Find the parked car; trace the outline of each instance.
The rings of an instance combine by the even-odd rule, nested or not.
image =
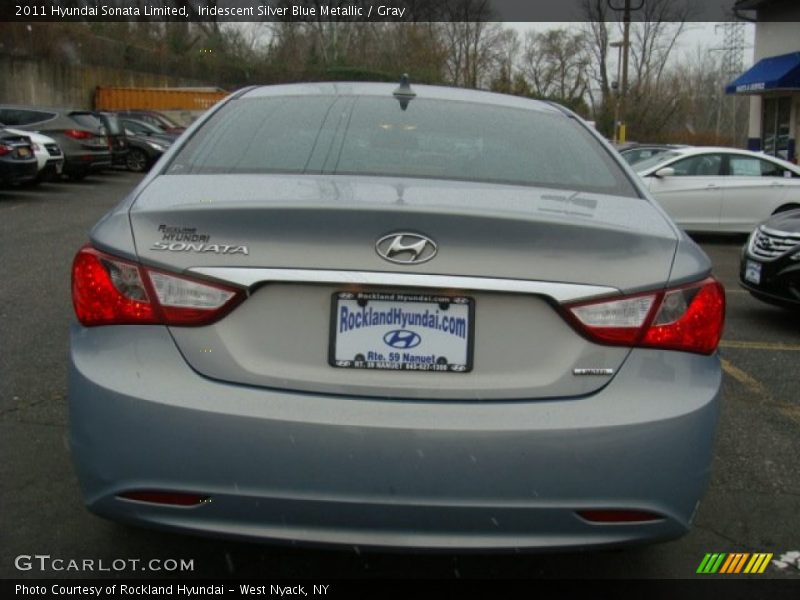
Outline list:
[[[37,175],[30,183],[35,183],[55,179],[61,175],[63,168],[63,154],[60,148],[54,139],[35,132],[6,128],[5,130],[13,134],[26,137],[30,139],[32,148],[37,161],[37,166],[38,170]],[[0,130],[5,126],[0,123]]]
[[[635,164],[648,159],[661,155],[670,150],[677,148],[686,147],[686,146],[667,144],[635,144],[618,151],[629,164]]]
[[[210,535],[361,546],[497,549],[611,546],[677,537],[687,532],[709,478],[722,375],[716,349],[723,325],[724,294],[703,251],[670,220],[623,161],[593,129],[568,109],[517,96],[405,83],[321,83],[243,89],[210,110],[147,177],[97,225],[73,262],[73,301],[78,322],[72,326],[69,377],[71,451],[87,505],[97,514],[127,522]]]
[[[111,153],[112,161],[112,165],[118,166],[121,165],[126,165],[129,152],[128,140],[119,116],[115,113],[102,111],[94,113],[103,125],[108,137],[109,149]]]
[[[186,128],[180,125],[161,112],[149,110],[130,110],[126,111],[116,111],[121,118],[134,119],[139,121],[143,121],[159,129],[161,133],[165,133],[175,135],[182,133]]]
[[[126,164],[129,170],[136,172],[143,172],[149,170],[152,166],[171,145],[177,136],[163,133],[157,128],[143,121],[133,119],[121,118],[120,122],[125,132],[128,141],[129,149],[126,159]]]
[[[69,109],[39,108],[20,106],[0,105],[0,122],[16,129],[41,133],[54,139],[64,154],[63,173],[73,179],[82,179],[91,172],[111,166],[111,154],[109,150],[107,135],[100,121],[89,111]]]
[[[643,178],[652,194],[676,222],[687,231],[706,232],[728,232],[749,233],[757,223],[776,213],[800,207],[800,167],[765,154],[729,148],[709,147],[687,147],[674,149],[651,159],[637,163],[634,167]]]
[[[0,184],[7,185],[14,185],[29,182],[36,178],[38,170],[38,165],[31,140],[27,137],[4,129],[0,129]]]
[[[796,309],[800,306],[800,209],[778,213],[757,226],[743,248],[740,269],[740,284],[757,299],[767,302]]]

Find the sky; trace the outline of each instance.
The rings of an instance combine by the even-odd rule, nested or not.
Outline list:
[[[687,24],[687,29],[678,40],[679,48],[671,57],[672,62],[688,57],[694,56],[698,48],[709,50],[723,47],[724,38],[721,23],[701,22],[692,22]],[[542,31],[557,28],[578,28],[582,24],[574,22],[506,22],[503,27],[511,28],[519,32],[521,37],[529,30]],[[745,43],[747,47],[744,52],[744,65],[745,69],[753,64],[753,51],[755,28],[752,23],[745,23]]]

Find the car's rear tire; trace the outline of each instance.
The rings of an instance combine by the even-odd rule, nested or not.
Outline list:
[[[135,172],[143,172],[147,170],[149,161],[146,153],[138,149],[131,149],[126,158],[126,165],[129,170]]]

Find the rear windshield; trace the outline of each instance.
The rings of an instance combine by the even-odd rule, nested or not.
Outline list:
[[[122,119],[121,122],[125,128],[137,134],[148,134],[146,133],[162,135],[165,134],[163,130],[145,121],[133,119]]]
[[[248,173],[297,173],[415,177],[538,186],[632,196],[637,195],[631,183],[606,151],[579,123],[563,114],[475,103],[414,98],[404,111],[394,97],[299,96],[243,99],[230,102],[212,117],[179,152],[169,166],[167,173]]]
[[[122,128],[119,117],[116,115],[105,113],[101,115],[100,114],[100,118],[107,128],[107,132],[112,135],[118,135],[122,132]]]
[[[90,113],[81,113],[73,112],[69,114],[70,118],[85,128],[96,131],[104,127],[99,118]]]

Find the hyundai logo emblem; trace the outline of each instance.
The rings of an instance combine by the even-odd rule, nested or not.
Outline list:
[[[419,334],[406,330],[394,330],[387,333],[383,336],[383,341],[390,347],[401,349],[410,349],[419,345],[422,340]]]
[[[438,250],[437,244],[427,236],[411,233],[398,232],[389,234],[379,239],[376,243],[376,251],[384,260],[399,264],[419,264],[424,263],[434,258]]]

